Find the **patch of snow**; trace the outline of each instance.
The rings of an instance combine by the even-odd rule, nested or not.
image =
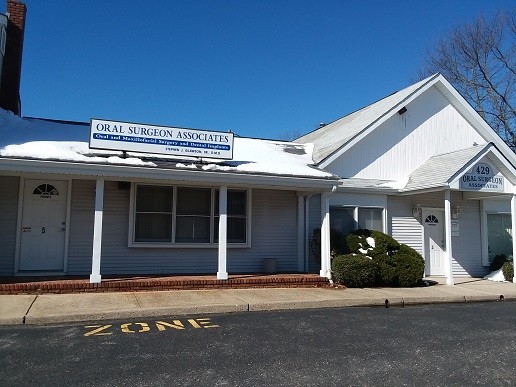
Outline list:
[[[363,254],[367,254],[369,250],[370,249],[367,249],[359,248],[358,251]]]
[[[375,247],[375,241],[373,237],[367,237],[366,240],[369,245],[374,249]]]
[[[196,169],[197,169],[197,166],[194,164],[188,164],[188,165],[181,163],[177,163],[175,166],[178,168]]]
[[[45,160],[54,160],[84,162],[104,163],[145,166],[156,166],[151,162],[145,162],[138,158],[120,158],[120,152],[105,152],[104,154],[110,157],[88,156],[89,151],[87,143],[77,142],[35,141],[17,145],[8,145],[0,150],[0,155],[6,157],[14,157],[33,158]]]
[[[34,119],[21,118],[10,112],[0,109],[0,155],[6,157],[16,157],[40,159],[44,160],[51,159],[76,162],[106,162],[115,164],[155,166],[154,163],[144,161],[141,159],[156,157],[145,153],[127,152],[128,158],[124,158],[121,151],[94,150],[89,148],[89,124],[78,125]],[[313,144],[301,144],[289,142],[235,137],[233,160],[202,159],[210,163],[202,167],[207,171],[228,171],[322,178],[334,177],[333,175],[314,167],[312,155],[314,148]],[[175,165],[179,168],[196,168],[194,164],[188,164],[197,158],[166,155],[160,155],[159,158],[186,161]]]
[[[404,178],[397,181],[392,181],[384,183],[379,185],[379,187],[391,188],[396,189],[401,189],[405,187],[408,183],[409,178],[408,176]]]
[[[484,279],[497,282],[507,282],[504,277],[502,269],[501,269],[494,271],[484,277]]]

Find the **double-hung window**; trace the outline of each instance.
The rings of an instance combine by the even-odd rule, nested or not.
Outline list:
[[[247,191],[228,190],[227,197],[227,243],[246,243],[247,237],[247,229],[246,225],[247,221]],[[219,213],[219,192],[217,189],[216,194],[215,206],[216,220],[215,224],[218,225]],[[215,240],[218,241],[218,227],[215,227]]]
[[[210,224],[212,215],[211,204],[211,189],[200,188],[189,188],[177,187],[176,222],[175,243],[210,243]]]
[[[134,242],[147,242],[170,243],[172,240],[173,190],[171,187],[148,186],[137,186],[134,228]]]
[[[381,231],[383,232],[383,208],[355,207],[330,207],[330,227],[343,235],[346,235],[357,229],[367,229]]]
[[[219,221],[219,190],[213,188],[199,187],[184,187],[136,185],[133,192],[133,222],[130,234],[130,246],[155,246],[214,245],[218,243]],[[227,243],[243,245],[248,244],[249,195],[247,190],[239,190],[227,189]]]

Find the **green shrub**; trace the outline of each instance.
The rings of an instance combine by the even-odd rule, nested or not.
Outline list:
[[[491,271],[495,271],[501,269],[504,264],[507,260],[506,255],[504,254],[498,254],[500,255],[496,255],[490,265],[490,267]]]
[[[359,234],[358,235],[358,231],[362,231],[363,230],[358,230],[346,236],[346,253],[353,253],[360,254],[359,251],[360,248],[366,248],[369,246],[366,241],[366,236]]]
[[[392,237],[379,231],[361,229],[353,232],[346,237],[347,246],[351,254],[346,255],[343,257],[362,257],[348,261],[344,264],[339,261],[338,266],[340,270],[347,271],[355,270],[350,265],[355,264],[359,266],[355,272],[347,273],[339,273],[334,276],[340,278],[344,278],[343,283],[350,287],[357,286],[371,286],[369,285],[351,285],[345,281],[355,283],[355,278],[361,278],[362,272],[366,271],[363,266],[365,255],[372,258],[366,265],[375,264],[376,268],[375,284],[378,286],[405,287],[419,286],[423,277],[425,264],[423,258],[418,252],[406,245],[400,244]],[[367,241],[367,237],[372,237],[375,242],[373,248]],[[367,250],[367,252],[360,251],[360,249]]]
[[[395,265],[395,270],[398,277],[397,285],[403,287],[411,287],[418,286],[423,278],[425,266],[424,260],[420,254],[409,246],[402,244],[399,249],[391,258]]]
[[[373,237],[375,241],[375,246],[371,256],[387,255],[391,255],[400,249],[400,245],[395,239],[388,235],[382,232],[373,230],[375,231],[371,231],[371,237]]]
[[[342,255],[335,257],[332,261],[332,273],[336,283],[345,285],[349,287],[374,287],[377,274],[377,264],[373,260],[368,258],[363,255],[355,255],[349,254],[347,255]]]
[[[395,265],[391,257],[387,255],[382,256],[376,256],[373,260],[378,264],[378,270],[376,280],[376,285],[381,286],[387,286],[391,287],[398,286],[398,275],[396,271]]]
[[[381,286],[402,287],[411,287],[418,286],[423,278],[424,270],[424,261],[422,257],[418,252],[406,245],[401,244],[397,252],[392,255],[378,255],[372,259],[377,263],[378,267],[377,285]]]
[[[373,230],[361,229],[353,232],[346,237],[347,247],[350,253],[365,254],[359,251],[359,249],[369,250],[366,255],[373,257],[384,255],[391,255],[399,249],[400,244],[392,237],[379,231]],[[371,246],[367,241],[367,237],[372,237],[375,241],[375,247]]]
[[[506,281],[512,282],[514,277],[514,266],[512,262],[507,261],[507,262],[504,263],[502,267],[502,271],[504,275]]]

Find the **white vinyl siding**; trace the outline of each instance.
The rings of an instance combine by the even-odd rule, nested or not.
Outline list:
[[[458,206],[462,209],[459,218],[459,236],[452,236],[453,250],[452,270],[454,276],[470,276],[475,277],[485,275],[486,271],[482,264],[482,253],[480,223],[480,202],[476,200],[462,200],[461,192],[452,192],[451,198],[452,208]],[[391,235],[398,241],[408,245],[423,255],[424,247],[423,227],[421,225],[421,219],[413,218],[412,209],[418,204],[427,208],[444,208],[444,192],[421,194],[420,195],[389,197],[388,201],[389,227]]]
[[[456,110],[443,95],[433,87],[415,101],[407,105],[407,112],[402,115],[396,114],[389,119],[361,141],[328,166],[327,170],[341,177],[353,177],[369,179],[402,180],[432,156],[471,147],[475,143],[482,144],[487,143]]]
[[[73,275],[85,275],[91,273],[92,248],[94,216],[95,208],[94,204],[95,200],[95,181],[73,180],[72,185],[71,210],[70,219],[69,244],[67,273]]]
[[[0,184],[2,187],[2,198],[0,201],[0,251],[0,275],[4,275],[8,276],[14,274],[15,250],[18,206],[19,178],[15,177],[0,176]]]
[[[217,270],[217,249],[215,244],[212,248],[150,248],[128,247],[128,233],[130,189],[120,189],[117,183],[106,181],[105,186],[101,270],[102,275],[125,274],[215,274]],[[251,247],[228,249],[227,266],[229,273],[256,273],[262,271],[262,262],[264,258],[276,258],[278,272],[297,272],[297,196],[295,191],[284,191],[252,189],[251,225],[250,231]],[[91,249],[93,231],[94,195],[95,182],[81,181],[73,181],[72,220],[68,273],[85,275],[91,272]]]

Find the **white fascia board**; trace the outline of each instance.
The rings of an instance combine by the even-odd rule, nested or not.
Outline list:
[[[206,171],[197,171],[129,166],[63,162],[39,160],[0,158],[0,171],[24,173],[38,173],[57,174],[73,176],[105,177],[110,178],[141,179],[185,181],[218,184],[236,184],[250,186],[261,186],[282,189],[315,190],[319,191],[333,190],[338,184],[338,179],[330,179],[294,176],[276,176],[255,174]]]
[[[419,194],[435,192],[443,191],[447,189],[453,188],[446,184],[436,184],[434,185],[422,186],[409,190],[400,190],[398,194],[398,195],[403,196]]]
[[[338,186],[335,192],[339,192],[343,193],[347,192],[354,193],[359,192],[363,193],[384,194],[396,194],[400,191],[398,189],[390,188],[375,188],[371,187],[367,188],[353,187],[346,187]]]
[[[432,78],[425,84],[401,101],[392,107],[372,123],[340,148],[317,165],[323,169],[325,168],[343,154],[386,121],[399,111],[400,108],[410,103],[420,95],[435,84],[441,75],[440,74]]]

